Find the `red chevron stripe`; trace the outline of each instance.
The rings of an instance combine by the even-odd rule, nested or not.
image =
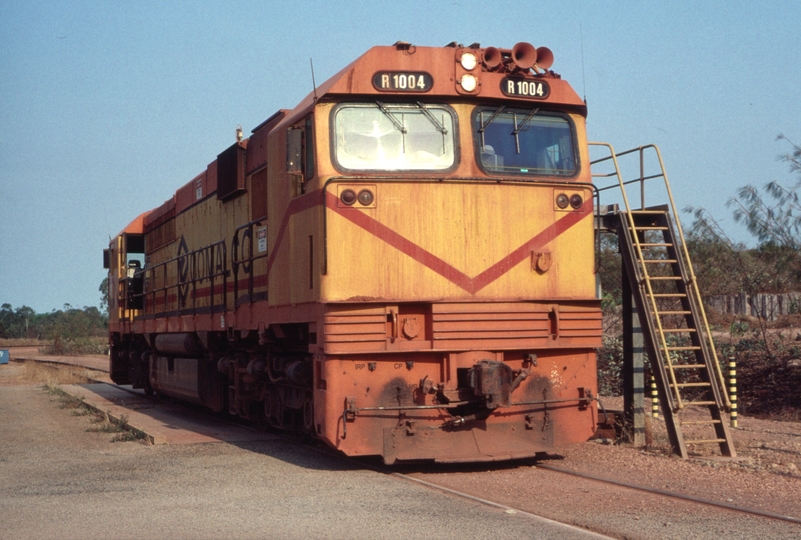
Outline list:
[[[394,231],[359,209],[350,207],[338,208],[337,198],[334,194],[326,192],[326,206],[333,211],[432,270],[471,294],[475,294],[479,291],[505,274],[518,264],[530,256],[531,251],[540,249],[592,212],[591,200],[586,201],[578,212],[569,212],[527,241],[508,255],[473,278],[460,271],[445,261]]]

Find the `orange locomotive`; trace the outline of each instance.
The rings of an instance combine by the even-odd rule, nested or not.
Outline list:
[[[373,48],[316,89],[292,110],[280,110],[216,157],[215,161],[158,208],[141,215],[113,240],[105,258],[109,269],[111,370],[113,380],[288,429],[304,431],[348,455],[381,455],[386,463],[410,460],[461,461],[500,460],[534,455],[559,445],[586,440],[595,430],[596,349],[601,341],[601,310],[595,295],[593,209],[583,101],[550,67],[552,52],[520,42],[512,50],[478,46],[418,47],[400,42]]]

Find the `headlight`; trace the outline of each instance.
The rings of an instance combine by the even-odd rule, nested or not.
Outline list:
[[[570,197],[570,204],[572,208],[576,209],[580,209],[584,202],[582,196],[578,194],[575,194]]]
[[[340,195],[340,199],[342,203],[348,206],[352,206],[357,200],[357,196],[354,190],[350,189],[344,189]]]
[[[468,71],[472,70],[476,67],[478,62],[476,57],[473,53],[467,52],[462,55],[460,61],[462,68]]]
[[[569,203],[569,199],[567,195],[563,193],[561,193],[557,195],[556,200],[556,204],[558,208],[563,209],[567,208],[567,207]]]
[[[372,204],[374,200],[374,195],[370,190],[364,189],[359,192],[358,197],[358,202],[364,206],[368,206]]]
[[[472,92],[476,90],[477,84],[477,79],[473,75],[469,74],[464,74],[459,81],[462,88],[467,92]]]

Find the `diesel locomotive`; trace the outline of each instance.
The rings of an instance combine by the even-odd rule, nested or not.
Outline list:
[[[314,437],[349,456],[379,455],[387,463],[423,460],[446,462],[500,460],[532,456],[564,444],[588,440],[597,427],[595,349],[601,345],[601,308],[595,292],[593,193],[585,128],[586,104],[552,69],[552,51],[521,42],[509,49],[452,43],[444,47],[425,47],[399,42],[371,49],[314,90],[292,110],[281,109],[254,128],[248,139],[237,129],[236,141],[159,207],[141,214],[113,239],[103,255],[109,278],[110,373],[113,381]]]

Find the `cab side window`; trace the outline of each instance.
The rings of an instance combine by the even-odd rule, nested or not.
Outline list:
[[[315,170],[313,135],[313,119],[310,115],[301,123],[289,128],[287,132],[287,171],[292,179],[293,196],[298,196],[306,192],[306,183],[314,176]]]

